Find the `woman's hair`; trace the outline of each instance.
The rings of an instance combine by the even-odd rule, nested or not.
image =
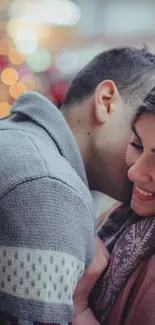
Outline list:
[[[146,97],[144,100],[142,105],[138,107],[138,108],[134,117],[132,121],[132,127],[135,126],[136,123],[140,116],[145,112],[149,112],[155,114],[155,86]]]

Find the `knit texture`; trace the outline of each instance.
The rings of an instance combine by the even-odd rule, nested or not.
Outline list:
[[[45,324],[67,324],[73,320],[73,295],[78,281],[91,260],[93,255],[94,231],[94,217],[92,209],[92,199],[89,191],[83,163],[77,145],[67,124],[56,107],[43,97],[35,93],[28,92],[20,96],[14,105],[10,116],[0,120],[0,235],[0,309],[1,313],[0,318],[5,323],[22,325]]]

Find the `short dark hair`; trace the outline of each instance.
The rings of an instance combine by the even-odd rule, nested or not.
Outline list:
[[[152,89],[146,97],[143,102],[142,105],[139,106],[133,118],[131,124],[133,130],[134,128],[134,127],[137,121],[143,113],[148,112],[155,114],[155,87],[152,88]]]
[[[96,88],[99,83],[107,79],[113,80],[122,96],[126,97],[132,94],[136,90],[143,86],[147,79],[149,75],[153,75],[153,68],[155,72],[155,55],[149,52],[145,49],[139,49],[126,47],[124,48],[116,48],[102,53],[98,55],[89,63],[76,75],[71,84],[67,92],[64,102],[64,106],[70,106],[74,104],[78,104],[91,95],[92,95]]]

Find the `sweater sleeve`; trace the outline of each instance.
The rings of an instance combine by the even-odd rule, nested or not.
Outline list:
[[[0,311],[11,315],[19,320],[20,325],[32,325],[38,323],[47,323],[64,324],[72,322],[73,314],[73,294],[78,281],[84,270],[90,262],[93,256],[94,230],[94,225],[93,214],[87,201],[77,192],[66,184],[56,179],[51,179],[49,176],[37,179],[27,181],[17,186],[2,198],[0,202],[0,258],[1,262],[0,275]]]

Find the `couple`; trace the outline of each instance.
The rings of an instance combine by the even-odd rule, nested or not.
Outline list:
[[[144,281],[148,269],[153,261],[153,250],[154,212],[154,171],[153,167],[154,157],[154,118],[155,56],[145,50],[130,48],[122,48],[108,51],[97,56],[75,77],[69,89],[63,106],[59,112],[48,100],[35,93],[26,93],[20,96],[13,106],[10,116],[0,121],[0,148],[1,156],[0,209],[1,213],[0,240],[0,256],[1,260],[0,279],[0,313],[1,324],[35,325],[42,324],[66,324],[72,322],[79,325],[94,322],[104,324],[113,324],[119,309],[117,324],[135,324],[128,320],[128,309],[132,307],[132,301],[137,298],[138,291],[134,292],[132,285],[137,279],[136,288],[141,288],[143,282],[141,274],[145,268]],[[87,307],[87,300],[90,289],[107,264],[108,255],[100,239],[96,239],[95,256],[93,260],[94,234],[94,217],[91,196],[88,189],[97,190],[125,203],[131,202],[132,211],[122,206],[112,213],[100,227],[99,234],[111,254],[109,266],[97,282],[90,296],[89,303],[93,313]],[[136,304],[131,312],[135,316]],[[143,324],[150,324],[145,319]],[[75,310],[73,314],[73,298]]]

